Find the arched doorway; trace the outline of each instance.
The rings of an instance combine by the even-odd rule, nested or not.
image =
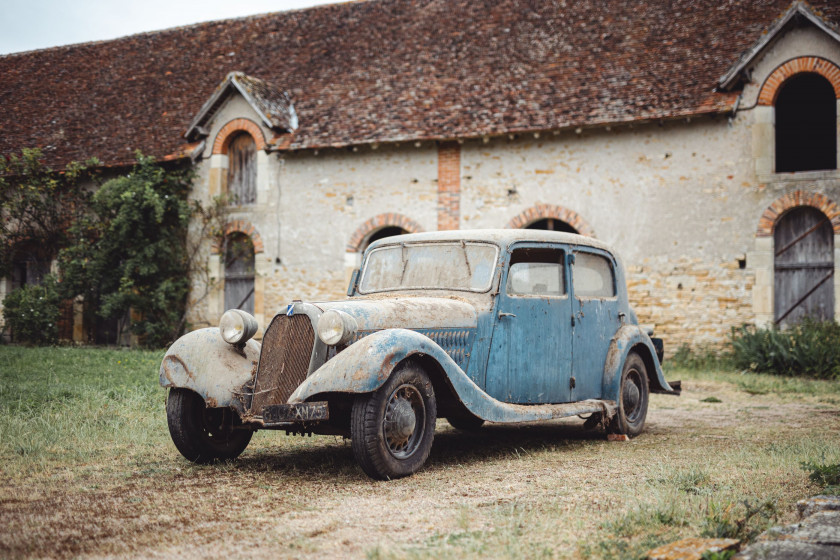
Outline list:
[[[578,230],[566,222],[562,220],[554,218],[545,218],[536,221],[526,226],[525,229],[529,229],[544,230],[564,232],[578,234]]]
[[[224,273],[225,279],[224,288],[225,310],[232,309],[240,309],[254,315],[255,269],[255,256],[254,245],[250,237],[244,234],[236,232],[229,235],[226,239]]]
[[[834,318],[834,232],[830,219],[818,209],[810,206],[799,206],[790,210],[779,218],[774,229],[774,312],[776,324],[783,326],[799,322],[806,316],[818,320],[830,320]]]
[[[819,74],[808,72],[794,75],[782,84],[775,103],[776,172],[791,172],[837,169],[837,119],[836,98],[834,88],[828,80]]]
[[[378,240],[388,237],[410,233],[408,230],[398,226],[386,226],[371,233],[365,240],[362,247],[362,253],[369,245]]]

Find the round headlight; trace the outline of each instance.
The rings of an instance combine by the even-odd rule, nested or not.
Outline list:
[[[258,324],[256,319],[251,315],[244,311],[237,309],[232,309],[225,312],[220,321],[219,327],[222,338],[228,343],[236,345],[243,344],[255,335],[258,329]]]
[[[354,318],[346,313],[333,309],[325,312],[320,318],[317,325],[318,336],[324,344],[331,346],[348,342],[352,336],[356,333],[358,326]]]

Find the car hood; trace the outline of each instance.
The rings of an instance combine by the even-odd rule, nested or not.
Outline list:
[[[342,311],[354,317],[361,330],[379,330],[389,328],[423,329],[438,328],[475,328],[477,323],[477,314],[473,305],[461,300],[446,298],[422,297],[390,297],[373,299],[356,298],[337,302],[315,303],[316,306],[324,311],[334,309]]]

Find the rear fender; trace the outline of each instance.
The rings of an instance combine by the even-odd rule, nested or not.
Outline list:
[[[241,388],[254,377],[258,362],[261,344],[253,339],[249,340],[241,350],[227,343],[222,339],[218,328],[214,327],[193,331],[181,337],[169,348],[164,357],[160,369],[160,384],[164,387],[173,387],[189,389],[200,395],[205,401],[208,407],[231,407],[244,415],[245,409]]]
[[[628,324],[621,327],[611,341],[609,347],[602,384],[602,393],[606,399],[618,400],[621,373],[628,355],[634,350],[639,353],[647,366],[650,391],[656,393],[679,394],[679,390],[671,387],[665,379],[657,356],[656,349],[645,331],[637,325]]]

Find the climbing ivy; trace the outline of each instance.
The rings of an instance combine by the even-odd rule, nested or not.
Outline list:
[[[165,168],[152,158],[137,152],[135,165],[128,174],[106,181],[91,197],[88,212],[75,221],[68,231],[72,241],[59,255],[63,292],[69,296],[81,295],[99,317],[119,320],[130,316],[131,331],[147,346],[162,346],[174,340],[183,328],[187,295],[189,290],[190,259],[187,236],[190,219],[198,209],[188,198],[194,173],[188,168]]]

